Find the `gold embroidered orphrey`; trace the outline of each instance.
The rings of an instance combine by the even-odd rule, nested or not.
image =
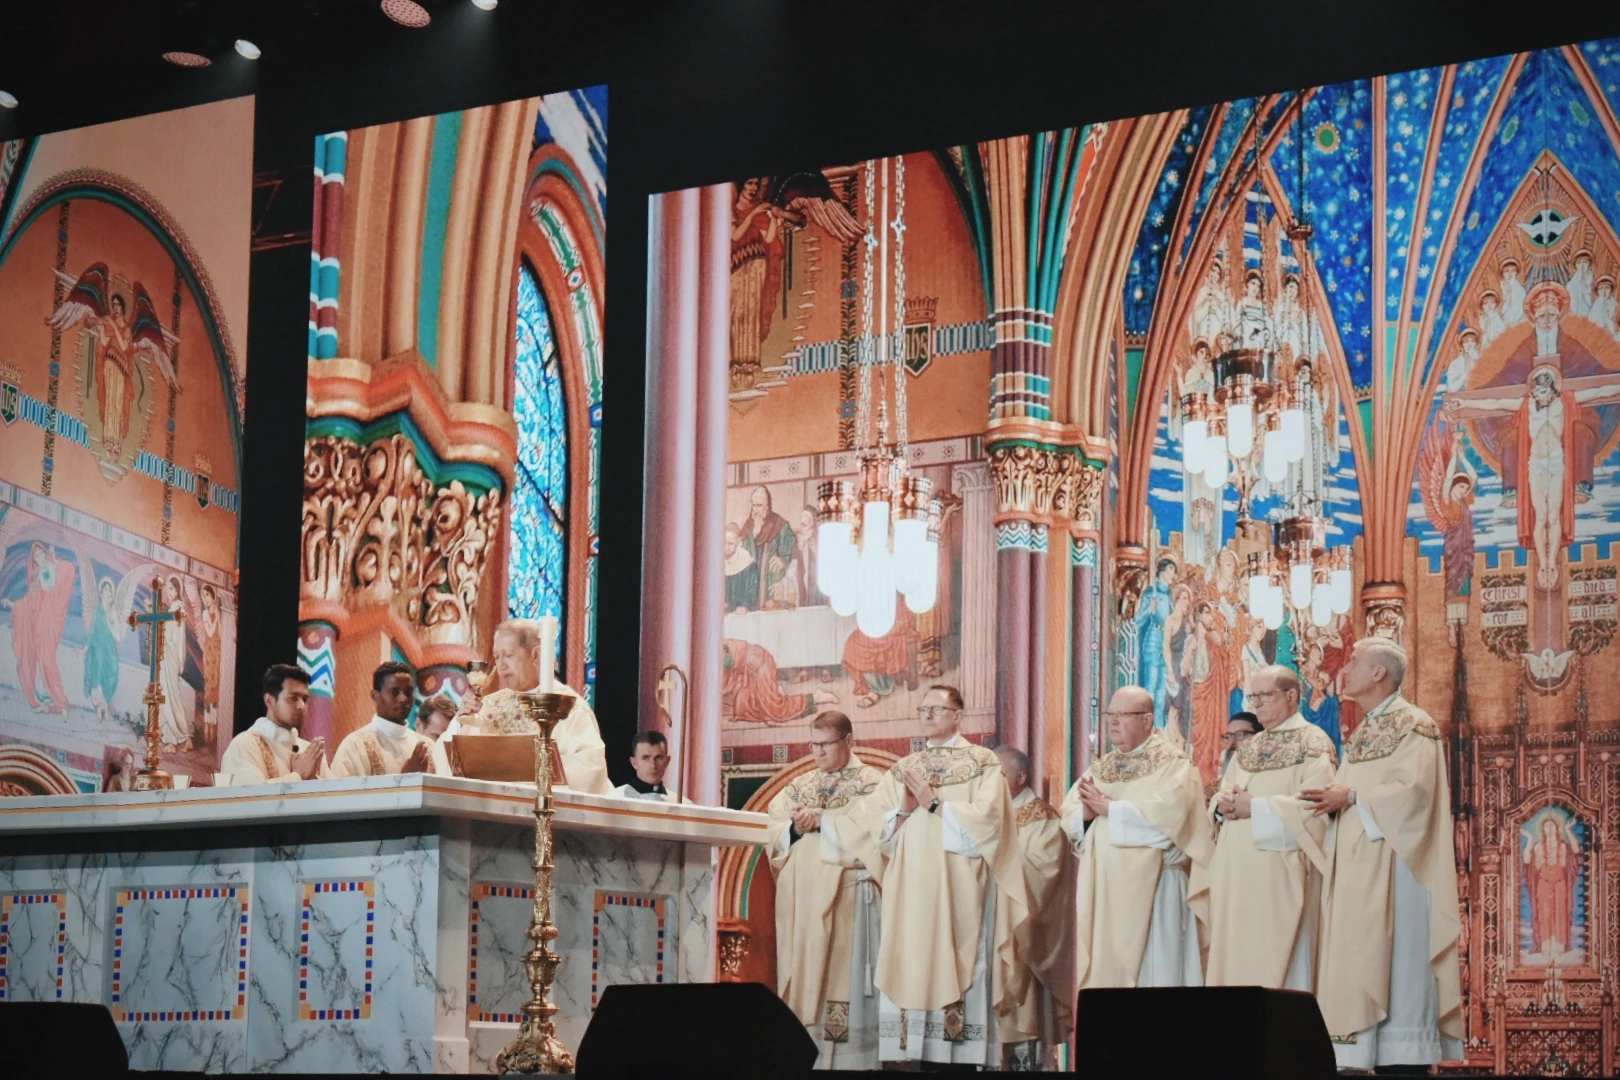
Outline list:
[[[1287,730],[1268,731],[1251,737],[1239,749],[1237,757],[1239,766],[1249,773],[1255,773],[1292,767],[1301,764],[1309,757],[1326,755],[1337,758],[1331,739],[1318,728],[1307,723],[1304,727]]]
[[[1109,752],[1091,766],[1091,771],[1097,781],[1105,783],[1122,783],[1134,781],[1150,774],[1181,754],[1165,740],[1154,734],[1150,744],[1139,752],[1127,753],[1117,749]]]
[[[1020,829],[1026,826],[1046,820],[1056,819],[1059,815],[1051,806],[1038,797],[1034,797],[1017,809],[1015,816],[1015,827]]]
[[[1347,763],[1357,763],[1385,758],[1392,755],[1407,735],[1415,733],[1438,742],[1443,736],[1434,721],[1418,712],[1409,702],[1379,715],[1365,718],[1345,743],[1345,758]]]
[[[902,759],[890,769],[897,780],[904,782],[904,771],[909,768],[919,769],[926,777],[930,787],[937,788],[967,783],[981,775],[989,764],[1000,765],[993,751],[981,746],[970,745],[965,747],[945,746],[927,747]]]
[[[877,779],[862,778],[868,767],[858,763],[847,766],[836,774],[830,784],[823,784],[820,779],[826,774],[814,769],[796,779],[788,786],[787,797],[791,804],[812,809],[833,810],[842,808],[857,798],[870,794],[876,788]],[[882,774],[873,769],[870,776],[877,777]]]
[[[840,1043],[848,1041],[849,1001],[834,1001],[829,999],[825,1002],[823,1028],[824,1041]]]

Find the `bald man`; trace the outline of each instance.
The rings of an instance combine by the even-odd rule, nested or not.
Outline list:
[[[1209,872],[1211,929],[1207,976],[1208,985],[1241,985],[1313,991],[1315,948],[1322,879],[1329,865],[1324,843],[1328,821],[1298,794],[1305,789],[1324,789],[1333,782],[1337,758],[1330,737],[1299,714],[1301,681],[1293,670],[1275,664],[1253,672],[1246,688],[1246,704],[1264,730],[1246,740],[1233,757],[1209,806],[1209,818],[1218,825],[1218,837]]]
[[[1203,984],[1198,922],[1208,919],[1203,887],[1213,848],[1213,830],[1204,812],[1202,779],[1195,764],[1164,732],[1153,729],[1154,699],[1146,689],[1129,685],[1115,692],[1103,717],[1112,750],[1095,761],[1069,792],[1060,811],[1063,826],[1078,855],[1076,926],[1079,988],[1197,986]],[[1199,893],[1190,895],[1189,868],[1201,865]]]

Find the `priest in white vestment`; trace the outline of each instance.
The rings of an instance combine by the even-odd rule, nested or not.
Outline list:
[[[990,974],[994,964],[1015,962],[1013,936],[1021,932],[1030,912],[1007,786],[995,753],[960,736],[964,702],[955,688],[933,686],[918,711],[927,746],[895,763],[872,796],[876,838],[886,859],[882,897],[882,934],[875,980],[880,993],[880,1058],[884,1061],[918,1061],[1000,1067],[1004,1061],[999,1021],[1016,1006],[1009,995],[995,995]],[[996,910],[1002,903],[1010,908],[1002,924],[1008,935],[998,940]]]
[[[482,697],[474,708],[470,699],[464,712],[453,721],[440,740],[441,744],[452,741],[459,732],[482,733],[522,733],[536,730],[524,715],[516,693],[536,690],[541,680],[541,635],[539,625],[533,620],[511,619],[497,627],[493,641],[493,660],[502,688]],[[554,725],[552,738],[559,752],[568,789],[594,794],[611,794],[613,790],[606,767],[605,748],[593,710],[576,691],[557,681],[554,692],[574,697],[570,712]]]
[[[1030,914],[1021,932],[1013,933],[1006,923],[1012,912],[1010,904],[997,905],[996,941],[1010,938],[1014,945],[1013,963],[998,963],[992,989],[996,997],[1011,1000],[1012,1010],[1001,1013],[1000,1036],[1005,1048],[1003,1067],[1019,1071],[1050,1071],[1056,1069],[1056,1051],[1073,1033],[1074,973],[1073,901],[1074,863],[1057,812],[1030,787],[1031,765],[1027,754],[1006,744],[995,749],[1012,796],[1016,842],[1021,853]]]
[[[776,882],[777,977],[779,993],[816,1041],[819,1069],[869,1070],[878,1068],[878,1001],[874,978],[879,938],[879,891],[884,862],[867,812],[871,797],[884,772],[861,761],[852,751],[852,724],[842,712],[823,712],[812,721],[809,743],[816,767],[798,776],[773,798],[767,809],[770,820],[766,851]]]
[[[1197,767],[1178,745],[1153,728],[1153,698],[1143,687],[1127,686],[1115,692],[1104,715],[1112,750],[1095,761],[1071,789],[1060,810],[1063,826],[1079,855],[1075,921],[1079,988],[1202,986],[1203,981],[1199,923],[1208,923],[1207,872],[1214,849],[1213,829],[1205,813],[1202,782]],[[1189,868],[1201,867],[1199,892],[1190,896]]]
[[[1301,789],[1325,787],[1333,781],[1336,757],[1330,737],[1299,715],[1300,683],[1296,672],[1274,664],[1254,671],[1246,688],[1247,703],[1265,730],[1246,740],[1229,765],[1209,806],[1220,827],[1208,875],[1211,916],[1206,984],[1315,990],[1314,967],[1322,876],[1328,867],[1324,845],[1327,822],[1299,797]],[[1205,877],[1195,865],[1192,883],[1196,891]]]
[[[371,722],[346,736],[333,757],[330,774],[336,778],[415,773],[450,775],[450,767],[439,744],[405,725],[415,703],[415,677],[408,665],[390,660],[374,670],[372,699],[376,712]]]
[[[693,805],[692,800],[668,789],[664,781],[670,762],[666,736],[657,730],[643,730],[636,734],[632,743],[632,754],[629,760],[633,770],[632,780],[613,789],[611,794],[617,797]]]
[[[251,727],[233,738],[222,756],[220,771],[223,782],[232,785],[248,785],[279,781],[295,781],[328,778],[324,737],[306,741],[298,735],[306,715],[309,696],[309,675],[297,667],[279,664],[271,667],[264,676],[263,693],[266,714],[255,721]]]
[[[1431,717],[1399,694],[1407,666],[1405,651],[1388,639],[1372,636],[1357,643],[1342,676],[1345,694],[1359,703],[1365,717],[1344,745],[1345,759],[1334,784],[1301,792],[1319,815],[1335,814],[1325,898],[1318,999],[1341,1069],[1428,1065],[1461,1058],[1463,1030],[1458,951],[1460,924],[1450,796],[1442,734]]]

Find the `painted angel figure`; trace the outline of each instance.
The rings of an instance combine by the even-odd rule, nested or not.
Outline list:
[[[1209,342],[1214,351],[1219,352],[1224,341],[1231,332],[1233,317],[1233,303],[1226,284],[1224,262],[1218,255],[1210,264],[1206,272],[1205,281],[1196,294],[1192,311],[1189,317],[1189,332],[1191,337]]]
[[[46,322],[59,334],[81,324],[98,332],[92,369],[103,446],[114,457],[123,452],[123,441],[129,432],[132,409],[137,395],[138,377],[135,354],[144,352],[169,385],[178,391],[180,387],[169,357],[180,338],[162,326],[148,292],[140,282],[135,282],[128,295],[114,285],[106,263],[96,262],[76,279],[60,271],[53,271],[68,294]]]
[[[171,573],[164,582],[165,601],[171,609],[180,613],[182,619],[168,625],[164,633],[164,647],[158,671],[160,689],[165,699],[160,711],[161,742],[165,748],[182,750],[191,748],[195,734],[196,694],[184,681],[183,676],[189,652],[188,637],[196,629],[195,618],[200,605],[195,595],[195,585]]]
[[[1419,483],[1426,517],[1443,536],[1443,569],[1449,642],[1455,647],[1460,644],[1462,627],[1468,622],[1475,547],[1475,532],[1472,506],[1478,481],[1477,473],[1461,449],[1458,434],[1436,425],[1425,434],[1419,452]]]
[[[770,332],[773,312],[780,304],[786,234],[815,224],[841,245],[853,243],[866,233],[838,198],[825,177],[818,173],[801,173],[778,178],[751,178],[736,185],[731,242],[731,365],[733,390],[747,389],[758,379],[763,345]]]
[[[87,640],[84,658],[83,688],[86,701],[104,721],[112,717],[111,707],[120,677],[119,648],[129,628],[128,620],[134,608],[140,587],[151,580],[155,567],[150,564],[143,564],[115,579],[111,576],[97,576],[92,562],[82,550],[75,550],[83,571],[79,578],[83,616]]]

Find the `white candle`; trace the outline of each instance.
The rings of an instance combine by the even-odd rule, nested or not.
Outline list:
[[[555,693],[555,660],[558,631],[558,619],[554,616],[541,616],[539,620],[540,634],[540,679],[538,690],[542,693]]]

